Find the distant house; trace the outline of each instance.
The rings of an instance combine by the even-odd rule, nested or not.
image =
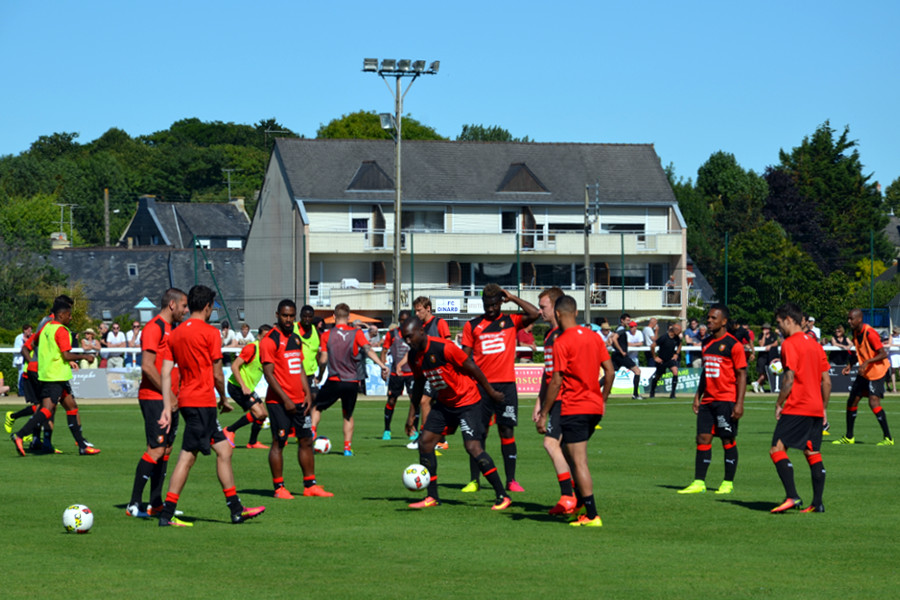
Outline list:
[[[166,246],[176,248],[191,248],[195,238],[200,246],[207,248],[222,248],[242,250],[245,246],[250,226],[250,219],[244,208],[242,198],[228,203],[159,202],[152,196],[141,196],[138,200],[138,207],[131,221],[118,242],[119,247]]]

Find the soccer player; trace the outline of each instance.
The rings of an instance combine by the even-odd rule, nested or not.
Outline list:
[[[882,344],[878,333],[871,327],[863,322],[863,312],[856,307],[849,312],[848,321],[851,328],[858,363],[858,372],[852,386],[846,407],[846,434],[841,438],[832,442],[832,444],[855,444],[854,429],[858,406],[862,397],[868,397],[869,405],[882,429],[884,438],[875,445],[880,446],[893,446],[894,442],[887,422],[887,418],[880,401],[884,396],[884,377],[889,372],[890,364],[887,351]],[[841,370],[843,375],[849,375],[851,366],[850,363]]]
[[[656,366],[656,370],[651,378],[649,396],[653,399],[659,381],[667,369],[673,374],[669,398],[675,398],[678,379],[678,362],[680,357],[681,345],[680,327],[676,324],[671,324],[667,329],[666,335],[658,337],[651,345],[650,355]]]
[[[314,325],[315,311],[311,305],[304,305],[300,310],[299,322],[295,324],[294,331],[300,336],[303,347],[303,357],[304,370],[307,377],[312,401],[316,398],[318,391],[318,381],[324,368],[318,364],[318,358],[320,346],[320,338],[318,328]]]
[[[511,500],[505,491],[494,463],[483,447],[483,412],[480,405],[485,394],[492,402],[503,403],[505,395],[493,388],[484,374],[466,354],[450,341],[427,335],[420,319],[413,317],[406,321],[401,332],[410,348],[408,356],[414,379],[412,397],[420,397],[424,390],[426,380],[430,381],[437,400],[424,425],[418,448],[420,463],[427,468],[431,477],[424,500],[410,504],[410,508],[426,508],[439,505],[435,445],[444,433],[460,430],[466,450],[479,466],[481,472],[493,487],[497,498],[491,510],[503,510],[510,506]]]
[[[312,426],[309,414],[311,395],[303,363],[302,341],[295,331],[296,305],[292,300],[284,299],[278,304],[276,312],[276,325],[261,339],[259,350],[263,373],[268,384],[266,402],[269,410],[273,442],[269,452],[269,462],[273,480],[275,498],[294,499],[293,494],[285,487],[283,473],[283,449],[287,444],[290,431],[294,428],[298,442],[298,460],[303,474],[304,496],[330,497],[334,495],[317,484],[314,472],[314,455]]]
[[[391,440],[391,423],[396,404],[405,387],[408,395],[412,388],[413,379],[407,356],[409,348],[401,334],[402,328],[406,321],[411,315],[410,310],[401,310],[398,314],[399,324],[397,328],[391,329],[386,333],[382,342],[382,349],[381,358],[384,363],[389,353],[391,357],[391,372],[388,381],[387,399],[384,411],[384,430],[382,440]]]
[[[513,492],[524,492],[523,488],[516,480],[517,447],[513,431],[517,424],[518,401],[515,372],[515,352],[517,341],[517,331],[534,322],[540,315],[538,307],[508,292],[495,283],[489,283],[484,288],[482,294],[484,314],[469,321],[464,325],[462,340],[462,350],[472,358],[494,388],[504,394],[505,401],[500,404],[491,401],[487,394],[483,395],[482,407],[484,412],[484,433],[486,439],[488,424],[495,414],[500,439],[506,478],[506,489]],[[472,458],[470,464],[471,481],[463,489],[466,493],[479,490],[478,478],[479,466]],[[524,311],[525,315],[514,314],[508,315],[501,312],[503,302],[512,302]]]
[[[729,310],[724,304],[714,304],[707,313],[708,336],[702,341],[702,359],[703,369],[698,387],[691,407],[697,416],[697,431],[694,481],[685,488],[678,490],[678,494],[691,494],[706,492],[705,478],[711,461],[711,443],[714,435],[721,439],[724,451],[725,465],[724,480],[715,494],[728,494],[732,492],[738,460],[736,441],[738,422],[743,414],[743,409],[747,375],[747,363],[743,345],[729,331]]]
[[[163,294],[160,313],[147,323],[141,333],[141,365],[142,377],[138,394],[139,404],[143,418],[147,447],[136,467],[131,498],[126,509],[126,514],[135,517],[146,517],[161,513],[163,504],[162,493],[168,462],[175,440],[178,424],[178,414],[176,406],[172,407],[170,425],[167,430],[159,424],[164,408],[161,371],[169,336],[174,326],[183,320],[187,312],[187,295],[180,289],[170,288]],[[150,502],[148,510],[143,512],[140,505],[147,481],[151,482]]]
[[[633,399],[640,400],[642,397],[639,392],[640,380],[640,369],[628,354],[628,332],[631,319],[629,314],[626,313],[620,316],[620,325],[611,336],[610,339],[613,351],[612,356],[613,365],[616,371],[623,367],[633,372]]]
[[[777,422],[773,436],[770,455],[784,487],[786,499],[770,512],[781,513],[803,506],[794,482],[793,466],[786,452],[786,448],[796,448],[802,450],[810,467],[813,491],[813,502],[800,512],[824,512],[823,497],[826,474],[820,451],[825,417],[825,412],[831,392],[830,366],[822,346],[811,336],[805,335],[801,327],[802,313],[797,304],[785,303],[775,311],[776,322],[785,339],[781,351],[781,361],[784,368],[779,395],[776,402],[775,415]]]
[[[561,443],[560,414],[561,405],[558,401],[553,404],[549,413],[543,440],[543,446],[550,458],[556,472],[561,496],[556,505],[549,510],[549,514],[571,514],[577,509],[577,502],[571,470],[564,454]],[[541,418],[542,406],[553,371],[553,345],[556,338],[561,332],[558,326],[555,311],[555,302],[565,294],[559,287],[544,289],[539,295],[539,308],[542,317],[551,327],[545,336],[543,344],[544,366],[539,394],[532,415],[533,422],[537,424]]]
[[[366,355],[382,368],[382,376],[386,381],[388,377],[388,369],[368,343],[366,336],[361,330],[348,324],[350,310],[348,304],[340,303],[334,308],[335,326],[321,335],[319,363],[328,366],[328,379],[319,392],[313,405],[312,414],[312,429],[316,432],[321,418],[321,414],[340,399],[342,407],[344,444],[344,456],[353,456],[352,441],[354,426],[353,416],[359,389],[358,361],[364,360]]]
[[[251,434],[247,445],[247,449],[268,449],[268,446],[259,442],[258,437],[263,424],[268,416],[265,406],[262,401],[254,391],[263,375],[263,367],[260,361],[259,345],[262,338],[272,327],[264,323],[258,330],[258,338],[244,346],[239,354],[233,361],[231,374],[227,381],[226,387],[229,395],[246,413],[229,426],[223,430],[231,445],[235,446],[235,432],[242,427],[251,424]]]
[[[159,422],[164,431],[168,432],[172,423],[172,409],[175,405],[172,389],[172,375],[175,364],[179,366],[180,388],[177,404],[184,426],[182,448],[173,473],[158,522],[159,526],[193,526],[174,516],[179,498],[199,451],[208,456],[211,449],[217,454],[216,468],[233,524],[242,523],[263,513],[266,507],[244,508],[236,491],[231,460],[233,451],[218,422],[216,414],[216,391],[219,396],[218,406],[225,412],[231,409],[225,394],[225,382],[222,367],[221,337],[217,329],[208,323],[213,307],[215,292],[206,286],[196,285],[188,291],[188,308],[191,316],[170,333],[161,371],[161,388],[164,406]]]
[[[427,336],[450,340],[451,334],[448,323],[442,318],[433,315],[431,299],[421,295],[413,301],[413,308],[416,316],[424,325]],[[431,408],[434,395],[429,382],[425,381],[425,388],[420,400],[411,401],[410,409],[406,425],[406,432],[410,437],[410,441],[407,446],[410,450],[418,447],[416,440],[420,434],[415,427],[415,420],[419,417],[419,425],[423,427]],[[447,449],[448,445],[445,441],[437,443],[439,449]]]
[[[79,454],[86,455],[100,454],[100,450],[88,444],[83,436],[78,416],[78,408],[71,393],[72,368],[69,364],[82,359],[92,362],[96,357],[73,352],[72,333],[67,327],[72,319],[72,303],[57,297],[52,308],[52,319],[40,327],[34,344],[37,355],[37,375],[39,395],[41,399],[41,408],[35,412],[23,428],[10,436],[19,454],[24,457],[23,437],[34,434],[39,428],[47,428],[58,403],[62,402],[66,411],[69,428],[79,448]],[[49,451],[53,451],[48,442]]]
[[[613,365],[603,340],[589,328],[576,325],[577,305],[573,297],[564,295],[557,299],[554,306],[555,314],[561,332],[553,342],[553,372],[544,397],[537,429],[539,433],[547,433],[550,413],[556,403],[560,404],[559,423],[568,463],[575,476],[579,493],[585,512],[569,524],[573,526],[602,527],[595,503],[592,478],[587,463],[587,443],[601,420],[614,378]],[[563,513],[574,507],[571,501],[563,506]],[[603,387],[598,383],[603,372]]]

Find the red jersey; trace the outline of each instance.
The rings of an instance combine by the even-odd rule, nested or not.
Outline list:
[[[553,370],[562,374],[562,383],[557,399],[561,404],[561,415],[595,414],[604,414],[604,402],[599,380],[602,369],[601,364],[610,358],[603,339],[590,329],[582,326],[576,326],[565,330],[557,336],[553,344]]]
[[[362,348],[369,344],[365,334],[359,329],[346,324],[340,324],[322,334],[320,341],[320,347],[325,348],[328,353],[328,381],[359,382],[357,371],[357,358]]]
[[[213,364],[217,360],[222,360],[221,346],[222,342],[220,333],[216,328],[202,320],[190,318],[171,331],[165,350],[165,358],[173,361],[179,366],[181,384],[178,402],[180,407],[215,407],[217,403]]]
[[[411,347],[408,360],[415,378],[423,377],[427,379],[436,395],[438,401],[452,408],[467,406],[478,403],[481,397],[478,387],[473,379],[459,370],[468,357],[464,351],[447,340],[429,336],[424,351],[417,351]]]
[[[262,364],[273,364],[274,370],[274,377],[287,395],[295,404],[302,404],[306,395],[301,380],[306,377],[303,365],[302,339],[295,332],[287,335],[277,328],[273,328],[262,339],[259,344],[260,360]],[[270,404],[281,403],[280,397],[269,387],[267,392],[266,403]]]
[[[554,342],[561,332],[561,331],[558,327],[554,327],[545,336],[543,345],[544,349],[544,371],[542,377],[542,382],[546,385],[548,385],[553,373],[553,348]]]
[[[803,332],[796,332],[784,341],[781,348],[781,361],[785,370],[793,371],[794,379],[790,393],[786,400],[782,410],[782,414],[788,414],[817,417],[823,417],[825,413],[821,388],[822,373],[828,371],[830,366],[822,346],[812,338],[803,334]]]
[[[483,372],[490,383],[515,382],[515,351],[517,343],[517,330],[523,329],[523,317],[517,314],[507,315],[501,313],[495,320],[488,320],[483,314],[465,323],[463,331],[462,345],[473,349],[472,357],[475,363]]]
[[[431,316],[433,317],[423,324],[427,336],[449,339],[451,336],[449,326],[445,320],[435,316]]]
[[[412,372],[408,363],[404,364],[399,373],[396,366],[409,351],[409,347],[399,333],[399,329],[395,328],[388,331],[385,335],[382,343],[384,348],[387,348],[392,359],[391,374],[394,375],[409,376]]]
[[[860,333],[853,332],[854,344],[859,364],[875,356],[883,347],[880,337],[877,332],[872,327],[867,324],[863,324]],[[870,381],[874,381],[883,378],[890,368],[890,359],[886,357],[879,361],[869,363],[864,369],[860,371],[864,378]]]
[[[736,371],[747,367],[747,361],[743,346],[735,337],[727,332],[715,339],[706,338],[703,343],[702,354],[703,362],[704,390],[701,403],[706,404],[716,401],[736,402]]]
[[[160,373],[165,356],[169,336],[172,330],[172,326],[158,315],[145,325],[141,332],[141,351],[149,351],[155,354],[154,367]],[[142,374],[138,395],[139,400],[155,400],[162,401],[162,393],[154,388],[146,374]],[[173,389],[177,389],[175,382],[175,378],[173,375]]]

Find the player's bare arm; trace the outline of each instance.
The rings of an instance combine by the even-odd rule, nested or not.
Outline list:
[[[155,364],[156,358],[156,352],[149,350],[143,350],[141,354],[141,361],[142,359],[141,370],[143,375],[151,385],[155,391],[162,392],[162,383],[160,371],[157,371]]]
[[[794,372],[788,369],[785,369],[782,375],[781,388],[778,396],[776,400],[775,415],[776,420],[780,419],[784,404],[790,394],[794,381]],[[827,372],[825,374],[827,377]]]
[[[744,401],[747,384],[747,368],[737,369],[736,376],[736,398],[735,405],[732,412],[732,418],[739,419],[742,417],[744,410]]]
[[[218,405],[221,413],[231,412],[234,408],[229,403],[225,388],[225,381],[222,363],[222,359],[213,360],[213,368],[215,388],[219,396],[219,400]]]
[[[175,363],[171,360],[164,360],[160,374],[161,388],[161,393],[163,397],[163,410],[158,423],[168,434],[171,424],[171,414],[173,409],[174,403],[172,395],[172,371]]]

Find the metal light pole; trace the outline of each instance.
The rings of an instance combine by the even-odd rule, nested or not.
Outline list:
[[[585,326],[591,327],[591,320],[592,287],[593,281],[590,257],[590,236],[591,224],[597,221],[599,205],[599,183],[593,185],[585,184],[584,213],[584,251],[585,289],[584,311],[583,311]],[[596,198],[595,205],[592,207],[590,202],[589,191],[594,186]]]
[[[364,62],[363,71],[375,73],[382,77],[394,99],[395,103],[393,119],[382,116],[382,128],[394,130],[395,152],[395,185],[394,218],[393,277],[393,295],[392,318],[393,322],[399,322],[399,312],[401,308],[401,294],[402,272],[401,268],[402,190],[401,150],[402,128],[402,116],[403,100],[417,77],[424,74],[436,75],[440,65],[440,61],[433,61],[426,71],[424,60],[411,61],[407,60],[383,59],[379,67],[378,59],[366,58]],[[411,78],[404,92],[401,87],[401,80],[405,77]],[[395,90],[387,81],[387,77],[395,77]]]

